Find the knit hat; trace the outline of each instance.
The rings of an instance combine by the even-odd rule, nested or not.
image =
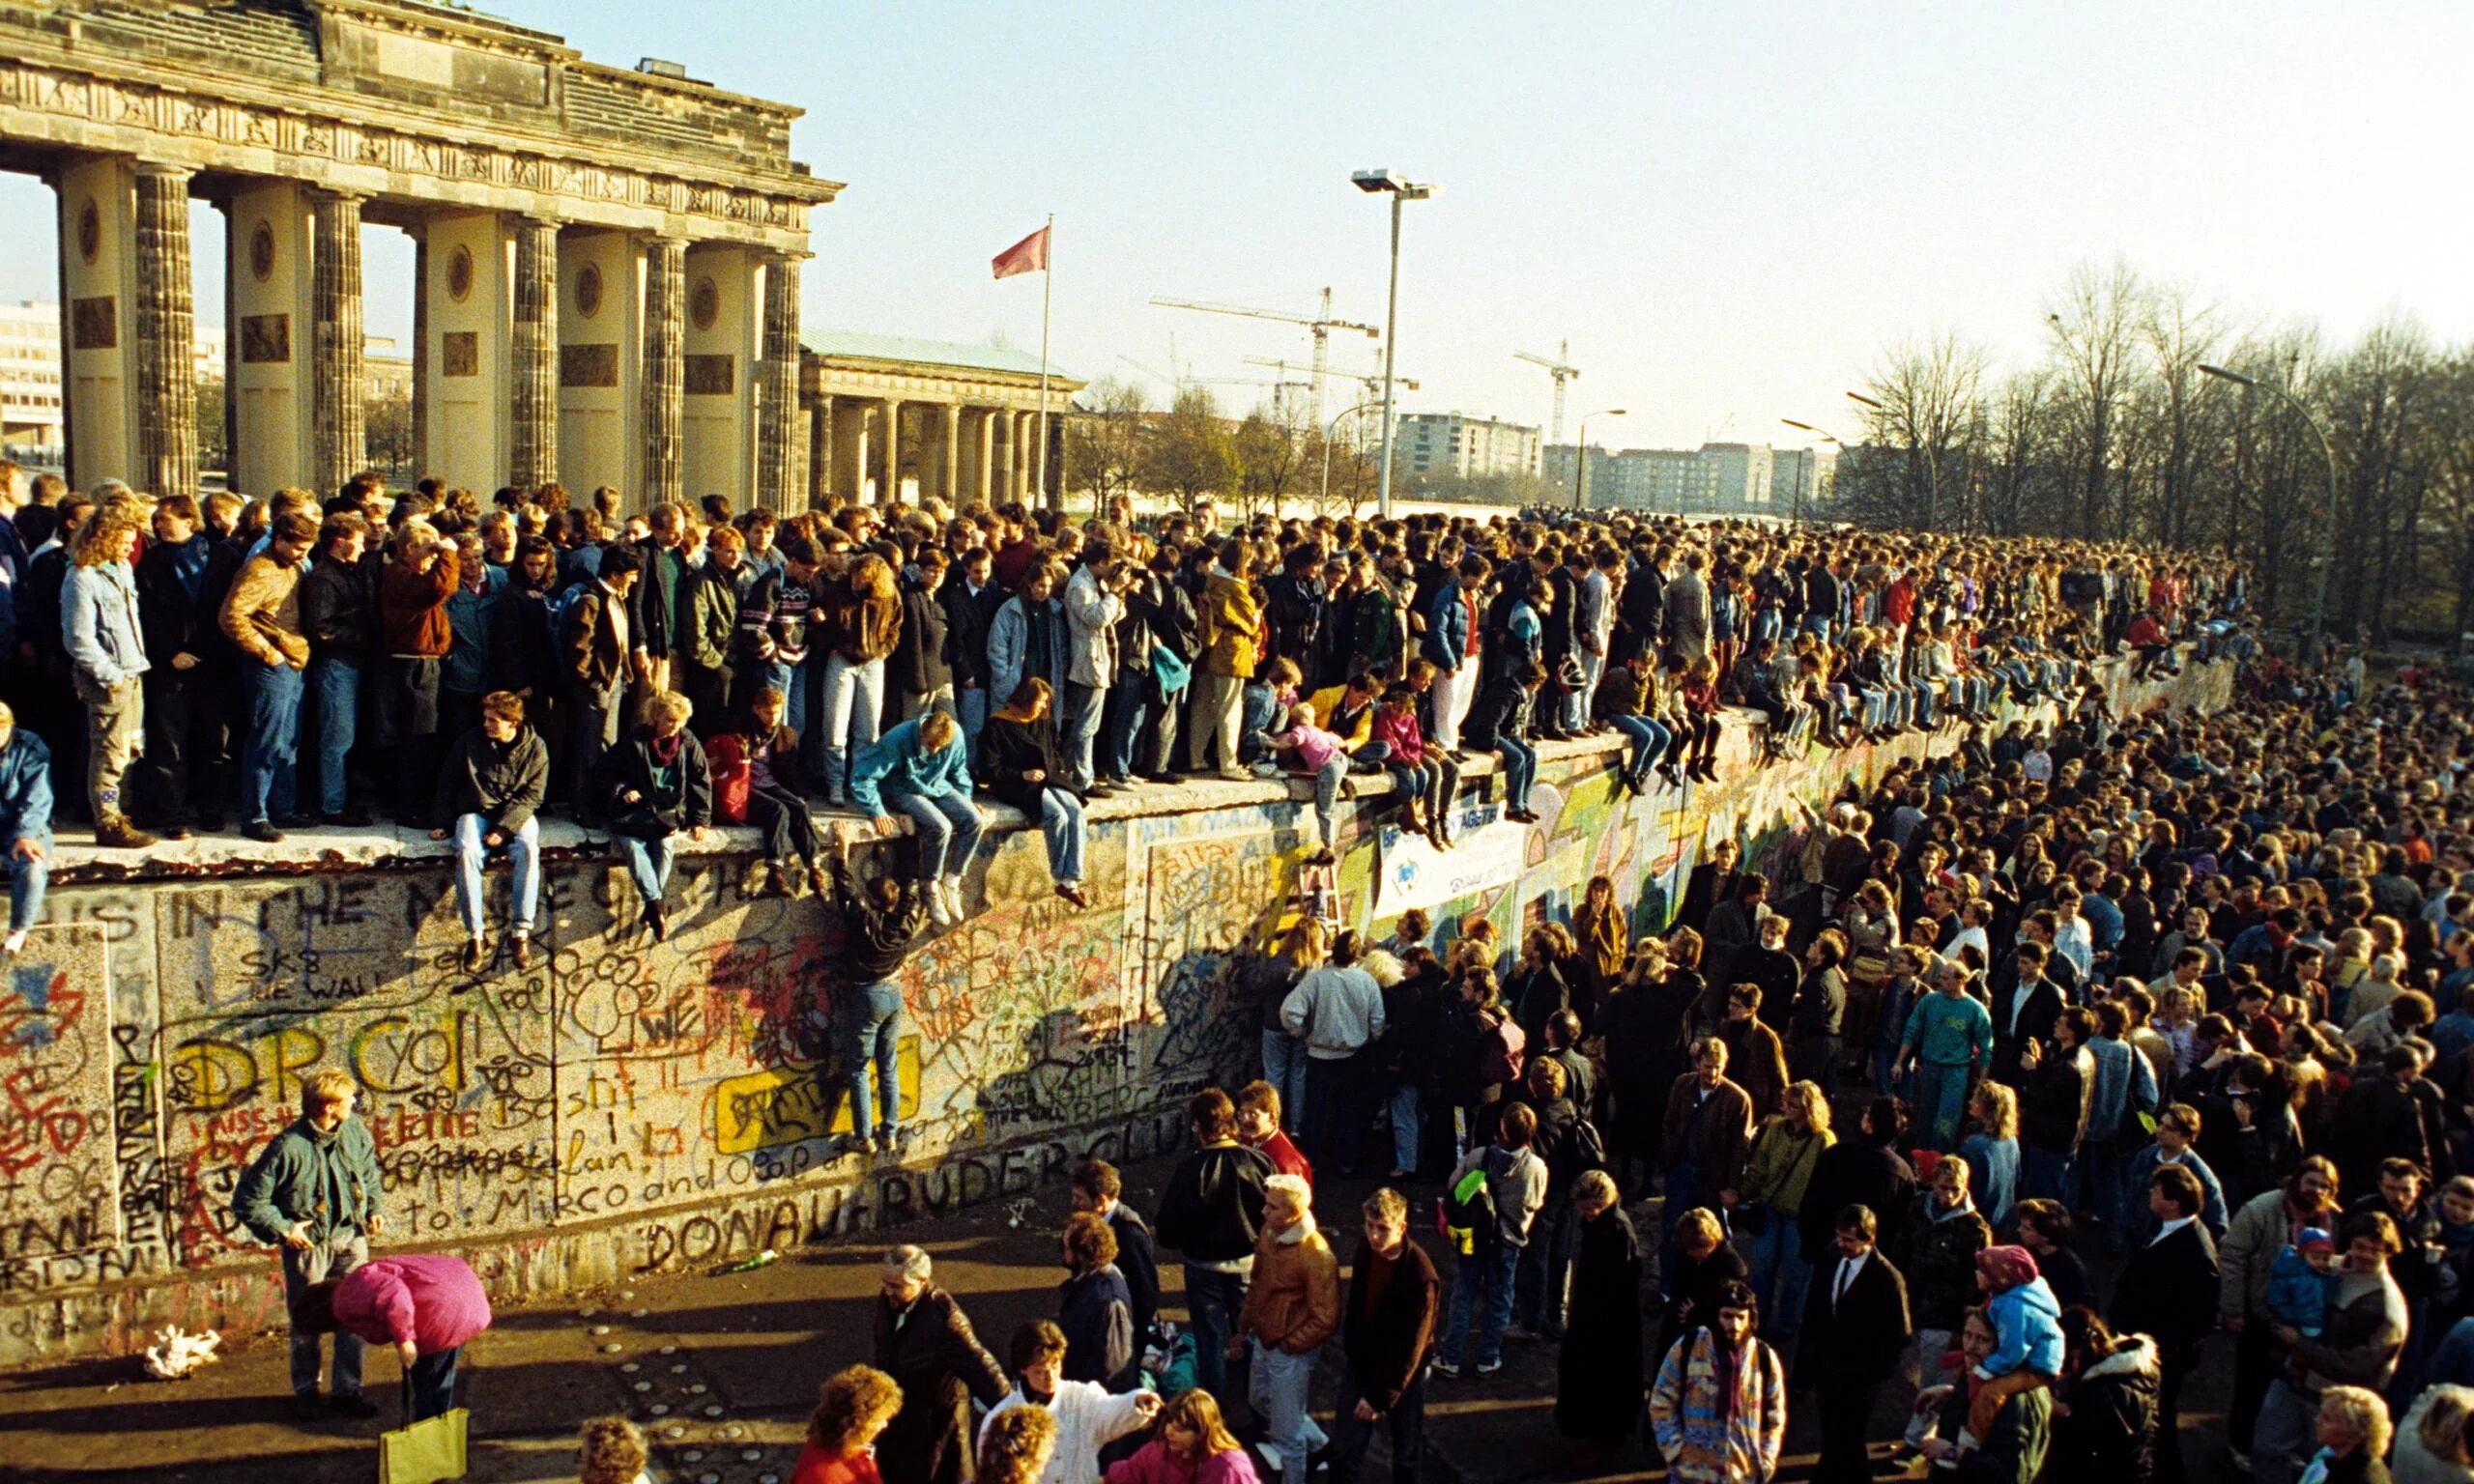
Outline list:
[[[2311,1227],[2301,1231],[2296,1241],[2297,1251],[2308,1251],[2316,1247],[2333,1250],[2334,1246],[2332,1234],[2324,1228]]]
[[[1979,1251],[1975,1256],[1975,1264],[1995,1292],[2004,1292],[2039,1278],[2040,1274],[2033,1253],[2022,1245],[1999,1245]]]

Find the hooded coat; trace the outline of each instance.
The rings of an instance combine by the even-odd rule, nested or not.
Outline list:
[[[2162,1358],[2154,1341],[2143,1335],[2122,1336],[2112,1353],[2090,1361],[2067,1390],[2068,1413],[2056,1420],[2048,1467],[2055,1478],[2102,1480],[2116,1484],[2143,1484],[2154,1476]]]

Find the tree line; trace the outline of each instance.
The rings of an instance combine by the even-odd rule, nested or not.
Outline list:
[[[2328,619],[2337,632],[2436,637],[2474,629],[2474,346],[2441,347],[2410,316],[2387,316],[2348,347],[2330,346],[2313,328],[2249,326],[2182,286],[2149,279],[2118,262],[2078,268],[2047,303],[2045,351],[2035,364],[1997,374],[1984,345],[1951,331],[1888,347],[1864,383],[1864,439],[1837,466],[1839,513],[1860,524],[2124,541],[2222,553],[2250,562],[2258,597],[2279,616],[2308,612],[2322,558],[2331,560]],[[2253,387],[2210,374],[2211,365],[2252,380]]]

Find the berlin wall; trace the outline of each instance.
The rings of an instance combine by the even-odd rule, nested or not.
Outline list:
[[[573,852],[547,861],[535,966],[466,975],[448,866],[426,842],[383,865],[206,857],[187,871],[55,888],[47,920],[0,984],[0,1364],[138,1350],[162,1324],[244,1332],[282,1322],[276,1269],[228,1210],[240,1169],[297,1111],[301,1080],[323,1066],[351,1071],[385,1171],[388,1248],[454,1249],[474,1264],[502,1303],[535,1299],[647,1270],[705,1267],[935,1216],[1054,1182],[1085,1155],[1128,1162],[1179,1148],[1187,1096],[1251,1076],[1259,1057],[1255,1006],[1234,1002],[1229,967],[1295,915],[1314,821],[1305,786],[1268,784],[1141,791],[1096,808],[1086,871],[1094,907],[1079,912],[1052,895],[1036,829],[995,835],[968,894],[981,912],[918,949],[901,976],[910,1016],[898,1060],[903,1114],[918,1138],[902,1163],[837,1153],[849,1121],[833,1053],[838,922],[818,901],[746,895],[752,833],[679,865],[671,942],[632,932],[633,896],[614,859]],[[1383,779],[1355,780],[1373,796],[1341,805],[1340,917],[1382,933],[1411,905],[1446,922],[1482,910],[1513,941],[1529,924],[1568,915],[1591,875],[1609,874],[1640,932],[1662,928],[1686,873],[1715,840],[1735,837],[1773,877],[1799,812],[1905,756],[1956,745],[1955,731],[1755,767],[1744,713],[1735,713],[1716,783],[1621,798],[1604,741],[1548,746],[1528,827],[1502,820],[1495,778],[1473,769],[1458,849],[1444,856],[1395,835]],[[2230,698],[2229,667],[2191,665],[2176,678],[2137,685],[2112,668],[2116,705],[2223,706]],[[493,869],[494,916],[504,913],[505,874]]]

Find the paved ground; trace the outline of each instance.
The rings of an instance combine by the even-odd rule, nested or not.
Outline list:
[[[573,1427],[586,1415],[623,1410],[656,1430],[658,1479],[769,1484],[785,1479],[820,1380],[868,1353],[878,1247],[875,1242],[804,1250],[754,1274],[658,1275],[558,1306],[507,1313],[468,1351],[464,1385],[475,1441],[472,1480],[492,1484],[571,1479]],[[377,1355],[369,1362],[370,1393],[388,1409],[379,1420],[302,1428],[292,1421],[278,1337],[243,1345],[192,1382],[151,1383],[134,1360],[84,1362],[0,1377],[0,1480],[182,1480],[201,1484],[364,1484],[374,1473],[375,1438],[393,1418],[396,1361]],[[1658,1474],[1639,1448],[1589,1473],[1572,1469],[1553,1428],[1554,1347],[1511,1346],[1504,1373],[1483,1383],[1435,1381],[1428,1405],[1431,1482],[1553,1480],[1615,1484]],[[1021,1321],[1054,1314],[1055,1231],[1068,1208],[1062,1186],[1017,1207],[993,1205],[902,1234],[935,1253],[938,1279],[963,1298],[984,1341],[1002,1356],[1005,1336]],[[2185,1447],[2197,1480],[2226,1479],[2221,1424],[2230,1354],[2222,1340],[2185,1397]],[[1327,1181],[1317,1202],[1333,1214],[1343,1261],[1354,1248],[1354,1211],[1369,1184]],[[1791,1429],[1786,1480],[1806,1476],[1817,1438],[1801,1415]],[[1126,1172],[1133,1200],[1146,1211],[1170,1163],[1160,1160]],[[1898,1421],[1885,1406],[1875,1436],[1891,1438]],[[1171,1264],[1166,1316],[1182,1319]],[[1317,1407],[1329,1415],[1330,1376],[1317,1388]],[[1381,1443],[1368,1479],[1385,1478]],[[1433,1190],[1411,1191],[1427,1211]]]

